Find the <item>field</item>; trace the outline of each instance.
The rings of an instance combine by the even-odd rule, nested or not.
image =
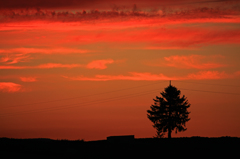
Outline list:
[[[189,138],[174,138],[170,139],[164,138],[141,138],[130,140],[121,140],[111,141],[107,140],[91,141],[75,140],[77,141],[65,140],[37,139],[20,139],[0,138],[0,153],[3,158],[21,157],[28,158],[84,158],[134,158],[138,157],[145,158],[181,157],[188,158],[209,157],[226,157],[228,158],[233,157],[238,154],[240,146],[240,138],[230,137],[211,138],[199,137],[193,137]]]

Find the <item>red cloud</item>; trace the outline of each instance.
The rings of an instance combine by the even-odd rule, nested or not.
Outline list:
[[[87,77],[83,76],[73,77],[63,76],[64,78],[72,80],[87,81],[101,81],[120,80],[126,80],[141,81],[139,80],[148,81],[169,80],[187,80],[191,79],[192,80],[211,79],[220,79],[233,78],[237,76],[233,74],[228,74],[224,72],[212,71],[201,71],[199,72],[190,74],[186,76],[182,76],[170,77],[163,74],[156,74],[146,73],[132,72],[128,73],[131,75],[95,75],[95,77]]]
[[[8,64],[14,64],[16,63],[30,61],[28,60],[32,59],[29,55],[21,54],[14,54],[8,53],[6,57],[4,57],[0,58],[0,62],[2,62]],[[0,52],[1,54],[1,50]]]
[[[52,45],[56,46],[67,45],[77,46],[87,44],[100,43],[104,42],[111,43],[119,43],[140,44],[145,49],[160,49],[171,48],[175,49],[199,47],[206,45],[219,44],[240,44],[240,30],[232,24],[235,23],[240,24],[240,17],[237,15],[219,13],[219,16],[202,17],[201,15],[196,15],[190,11],[183,14],[183,12],[167,16],[152,16],[146,15],[141,18],[138,16],[127,16],[111,18],[107,17],[105,20],[101,18],[94,20],[90,18],[85,23],[80,20],[71,20],[62,22],[60,21],[55,22],[50,20],[46,23],[46,21],[35,21],[29,20],[21,22],[9,22],[5,21],[0,24],[0,30],[18,30],[15,35],[8,32],[2,32],[3,36],[9,38],[0,38],[0,43],[10,46],[14,44],[20,46],[24,46],[28,44],[39,46],[47,46]],[[8,51],[14,52],[12,51],[23,53],[45,53],[43,54],[58,53],[64,54],[71,53],[85,53],[89,51],[87,50],[60,48],[43,49],[37,48],[16,48]],[[192,23],[205,23],[210,24],[206,27],[199,25],[187,26]],[[41,39],[35,39],[36,36],[42,36],[42,34],[46,34],[47,38]],[[207,9],[207,12],[215,13],[218,11]],[[28,31],[28,29],[35,32],[34,37]],[[190,15],[194,15],[193,18],[189,18]],[[201,13],[206,11],[198,10]],[[228,27],[225,27],[226,23],[228,23]],[[215,24],[219,22],[219,26]],[[23,30],[23,32],[19,32],[19,30]],[[1,50],[5,52],[9,50]],[[176,25],[179,27],[172,27]],[[39,31],[41,33],[35,33]]]
[[[86,53],[90,51],[86,50],[77,49],[69,48],[63,48],[59,47],[61,48],[43,48],[45,49],[39,48],[22,48],[6,49],[2,49],[1,48],[0,53],[14,53],[29,54],[34,53],[51,54],[63,54],[80,53]]]
[[[190,74],[185,78],[188,79],[200,80],[207,79],[220,79],[233,78],[234,76],[235,75],[231,75],[224,72],[212,71],[201,71],[195,74]]]
[[[53,63],[49,63],[47,64],[43,64],[38,66],[32,67],[35,68],[45,69],[52,68],[70,68],[83,67],[83,65],[77,64],[63,64]]]
[[[136,48],[139,49],[154,50],[178,50],[181,49],[192,50],[195,48],[189,48],[191,47],[186,48],[188,47],[174,46],[149,46],[141,48]]]
[[[124,75],[95,75],[97,76],[90,78],[92,77],[86,77],[82,76],[76,77],[70,77],[64,76],[62,77],[70,79],[72,80],[89,81],[101,81],[118,80],[132,80],[136,81],[143,80],[151,81],[162,80],[170,80],[170,78],[162,74],[154,75],[156,74],[146,73],[130,72],[128,76]]]
[[[93,61],[86,65],[86,68],[93,69],[93,68],[98,69],[106,69],[107,68],[106,64],[110,64],[114,62],[114,60],[110,59],[106,59],[108,60],[97,60]]]
[[[17,92],[21,91],[22,86],[18,84],[10,82],[0,82],[0,91],[5,92]]]
[[[78,30],[85,30],[90,31],[95,30],[116,29],[118,30],[131,28],[154,27],[164,27],[167,25],[171,26],[172,25],[181,25],[195,23],[240,23],[240,17],[236,16],[218,17],[210,18],[212,17],[201,18],[203,17],[195,17],[192,19],[188,17],[184,18],[174,17],[171,18],[159,16],[158,17],[154,17],[146,15],[141,18],[138,16],[115,17],[114,19],[107,17],[106,20],[102,19],[97,19],[91,23],[88,22],[93,20],[92,17],[87,21],[83,21],[78,19],[73,21],[72,20],[68,21],[69,20],[63,21],[50,21],[47,23],[44,21],[31,21],[31,20],[16,22],[4,22],[0,23],[0,30],[44,30],[57,31]]]
[[[3,55],[5,54],[6,55],[0,58],[0,62],[8,64],[13,64],[21,62],[25,62],[30,60],[34,58],[29,55],[29,54],[33,54],[37,53],[44,54],[64,54],[81,53],[86,53],[90,51],[86,50],[76,49],[68,48],[63,48],[59,47],[61,48],[47,48],[43,49],[37,48],[21,48],[5,49],[1,49],[0,51],[0,55],[3,54]]]
[[[220,6],[223,5],[235,4],[239,2],[232,0],[211,0],[213,1],[205,0],[177,0],[179,1],[173,0],[148,0],[150,1],[142,0],[89,0],[67,0],[69,1],[63,0],[30,0],[32,1],[26,0],[8,0],[6,1],[0,1],[0,8],[9,8],[13,9],[18,8],[22,9],[25,8],[51,8],[62,9],[66,8],[77,9],[97,9],[95,8],[104,9],[112,9],[117,10],[131,6],[131,9],[135,11],[139,8],[154,8],[162,6],[165,7],[175,6],[179,6],[179,4],[182,8],[184,5],[194,5],[198,6],[203,4],[207,4],[209,6],[216,4]],[[137,4],[137,7],[136,5],[132,4]]]
[[[37,77],[20,77],[20,80],[24,82],[33,82],[37,81],[36,78]]]
[[[59,68],[75,68],[79,67],[93,69],[105,69],[107,68],[106,64],[110,64],[114,62],[114,60],[110,59],[106,59],[108,60],[96,60],[91,62],[86,65],[82,64],[67,64],[55,63],[51,63],[43,64],[35,66],[12,66],[8,65],[0,66],[0,69],[42,69]]]
[[[35,7],[36,9],[29,7],[25,7],[30,4],[25,4],[23,8],[19,9],[6,9],[0,10],[0,15],[2,14],[3,21],[25,21],[32,20],[65,21],[63,22],[70,21],[80,21],[82,22],[86,20],[110,19],[115,18],[137,17],[139,18],[144,17],[148,17],[152,18],[154,16],[160,16],[160,18],[167,17],[166,19],[170,18],[175,20],[178,19],[184,19],[207,18],[227,18],[224,16],[234,15],[238,15],[239,11],[234,5],[229,3],[221,6],[222,5],[213,6],[215,5],[204,5],[206,6],[193,5],[190,7],[188,6],[175,8],[177,7],[168,6],[168,9],[161,4],[174,4],[174,1],[170,2],[168,1],[163,2],[158,0],[158,1],[139,2],[138,0],[136,4],[140,5],[142,4],[144,8],[138,8],[132,1],[130,2],[131,6],[130,8],[126,6],[126,0],[124,3],[124,7],[116,6],[117,1],[114,1],[115,4],[113,8],[110,9],[108,3],[108,9],[105,8],[100,11],[95,8],[91,10],[85,11],[87,10],[79,10],[74,13],[68,10],[66,7],[64,11],[47,10],[45,9],[40,9],[42,3]],[[98,8],[105,3],[102,3],[97,6]],[[177,5],[182,4],[178,0]],[[152,6],[148,5],[152,2]],[[93,4],[95,3],[91,3],[91,8]],[[225,7],[228,6],[228,9]],[[145,8],[148,6],[149,8]]]
[[[152,29],[132,30],[131,32],[126,30],[122,31],[109,32],[107,31],[99,33],[97,32],[86,32],[85,34],[69,37],[67,41],[62,41],[62,43],[69,42],[73,44],[87,44],[103,42],[114,43],[124,43],[135,44],[137,43],[143,45],[143,49],[162,49],[169,48],[173,49],[180,48],[193,48],[200,47],[205,45],[220,44],[240,44],[240,31],[236,29],[227,29],[219,27],[220,28],[214,27],[205,28],[197,27],[198,28],[192,27],[193,28],[177,27],[179,28],[157,29]]]
[[[51,63],[46,63],[48,64],[43,64],[36,66],[0,66],[0,69],[42,69],[57,68],[70,68],[83,67],[83,65],[77,64],[67,64]]]
[[[166,61],[165,65],[167,66],[179,68],[184,68],[188,69],[192,68],[199,69],[206,69],[217,68],[226,66],[226,65],[218,63],[213,62],[209,62],[207,61],[212,61],[218,58],[225,58],[222,56],[213,56],[195,55],[184,56],[174,55],[176,56],[164,57],[165,62]]]
[[[110,8],[111,5],[115,4],[116,8],[119,5],[127,5],[140,4],[143,8],[143,6],[154,7],[161,5],[170,5],[189,4],[193,3],[194,4],[199,2],[199,0],[192,0],[191,2],[188,0],[178,0],[177,2],[174,0],[167,0],[169,1],[163,0],[151,0],[146,2],[145,0],[114,0],[116,1],[108,0],[96,0],[92,1],[86,0],[67,0],[69,1],[61,0],[40,0],[42,1],[36,0],[31,0],[31,2],[28,0],[20,0],[22,1],[16,0],[10,0],[6,1],[0,1],[0,8],[36,8],[40,7],[47,8],[85,8],[94,9],[97,7]],[[203,0],[202,0],[201,3],[205,2]],[[210,2],[208,1],[207,1],[206,2]]]

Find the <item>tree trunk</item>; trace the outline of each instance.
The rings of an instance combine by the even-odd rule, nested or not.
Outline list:
[[[171,128],[168,128],[168,138],[171,138],[171,132],[172,132]]]

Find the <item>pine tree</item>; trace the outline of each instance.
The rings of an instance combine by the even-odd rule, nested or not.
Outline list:
[[[191,119],[188,116],[190,112],[186,111],[190,106],[187,99],[184,95],[181,98],[180,95],[181,92],[176,87],[172,86],[170,81],[170,85],[166,88],[165,87],[165,91],[160,93],[163,96],[161,97],[156,96],[156,99],[152,99],[154,100],[154,104],[150,106],[151,110],[147,110],[148,113],[147,116],[153,123],[153,127],[156,128],[157,132],[157,137],[163,137],[166,131],[167,133],[168,131],[168,138],[171,138],[171,134],[174,130],[175,128],[175,133],[187,130],[187,128],[185,128],[185,123]]]

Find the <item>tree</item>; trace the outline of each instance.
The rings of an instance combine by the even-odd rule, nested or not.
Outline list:
[[[147,116],[153,123],[153,127],[156,128],[157,132],[157,137],[161,137],[166,133],[164,132],[168,132],[168,138],[171,138],[171,134],[174,130],[175,128],[175,133],[187,130],[187,128],[185,128],[185,123],[191,119],[188,116],[190,112],[186,111],[190,106],[187,99],[184,95],[180,97],[181,92],[175,87],[171,85],[171,81],[170,80],[170,84],[166,89],[165,87],[165,91],[160,93],[163,96],[161,97],[156,96],[156,99],[152,99],[154,100],[154,104],[150,106],[151,109],[146,111],[148,112]]]

